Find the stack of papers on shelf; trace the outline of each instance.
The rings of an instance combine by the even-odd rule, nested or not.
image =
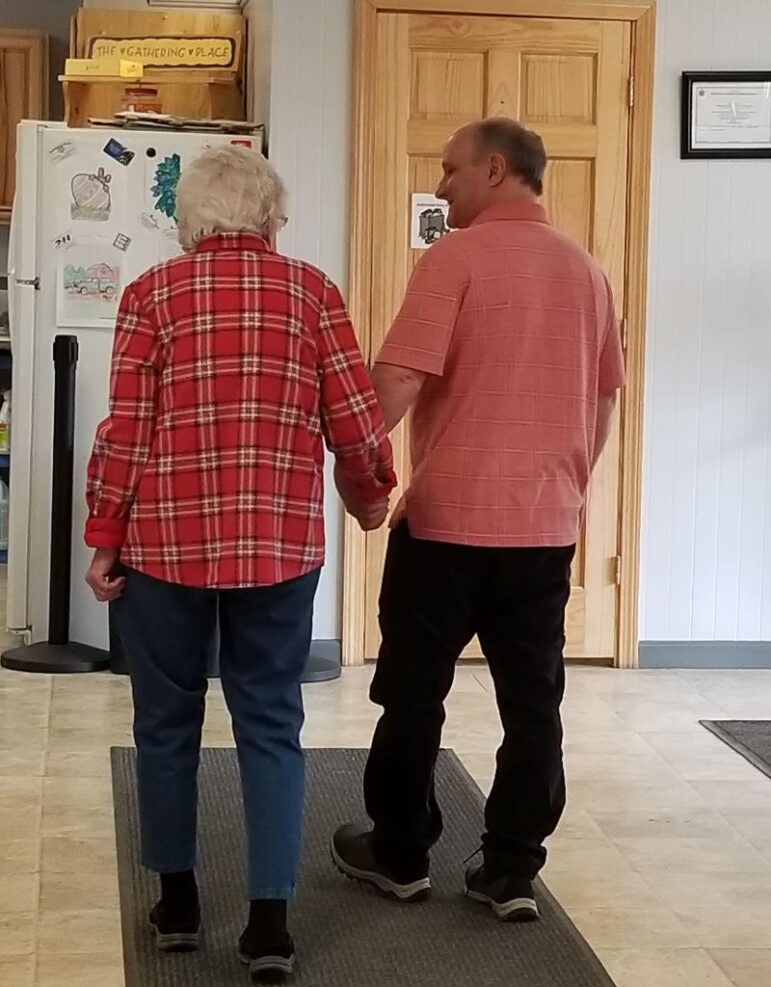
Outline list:
[[[178,117],[167,114],[152,112],[120,111],[112,119],[89,117],[88,121],[91,126],[98,127],[187,131],[244,134],[257,134],[264,129],[264,125],[248,121],[218,120]]]

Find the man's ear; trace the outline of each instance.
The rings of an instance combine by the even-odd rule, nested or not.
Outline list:
[[[497,187],[502,184],[505,179],[508,172],[508,165],[505,156],[498,153],[493,153],[489,160],[489,183],[491,187]]]

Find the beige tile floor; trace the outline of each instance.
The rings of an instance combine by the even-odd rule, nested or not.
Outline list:
[[[564,822],[553,841],[545,879],[610,970],[619,987],[769,987],[771,983],[771,782],[697,724],[700,717],[771,717],[771,672],[628,672],[576,667],[570,669],[565,715],[570,801]],[[0,984],[4,987],[117,987],[123,984],[108,754],[109,745],[131,743],[128,682],[110,675],[50,678],[0,671]],[[308,746],[367,746],[377,714],[365,699],[371,669],[349,669],[340,681],[308,688],[305,742]],[[483,788],[489,785],[498,733],[489,678],[484,667],[466,666],[459,671],[445,736]],[[216,683],[211,690],[205,740],[212,746],[232,743],[221,692]]]

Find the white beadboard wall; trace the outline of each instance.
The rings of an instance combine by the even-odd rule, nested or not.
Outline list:
[[[682,162],[679,158],[679,77],[682,70],[771,68],[771,2],[767,0],[659,0],[645,423],[641,603],[641,639],[651,641],[771,640],[771,162]],[[346,262],[352,0],[279,0],[274,9],[271,154],[292,191],[292,223],[282,247],[317,262],[345,284]],[[319,596],[317,636],[339,636],[341,569],[339,511],[332,496],[328,502],[330,548],[323,592]]]
[[[659,0],[646,396],[641,601],[641,639],[664,641],[771,641],[771,165],[771,161],[682,162],[679,157],[679,76],[681,71],[771,69],[771,3],[767,0]]]
[[[243,9],[243,14],[248,23],[248,47],[246,80],[247,94],[247,119],[267,125],[270,111],[270,92],[273,0],[248,0]]]
[[[351,71],[352,63],[353,3],[349,0],[278,0],[273,4],[273,30],[270,114],[270,157],[289,188],[289,221],[278,246],[282,251],[319,265],[346,293],[348,269]],[[316,601],[314,638],[336,640],[342,633],[342,509],[328,468],[326,503],[327,560]]]

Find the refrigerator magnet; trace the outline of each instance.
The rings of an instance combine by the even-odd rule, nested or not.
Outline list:
[[[127,251],[132,242],[132,238],[127,235],[122,233],[118,233],[113,242],[113,246],[122,251],[125,252]]]
[[[128,166],[135,157],[135,153],[127,148],[114,138],[111,138],[103,149],[106,154],[122,165]]]
[[[139,221],[144,228],[152,232],[159,230],[159,224],[157,218],[148,212],[144,212],[139,215]]]
[[[56,250],[66,249],[73,246],[73,238],[71,232],[67,231],[53,238],[52,243]]]
[[[144,212],[139,215],[139,222],[145,229],[151,232],[155,232],[159,230],[159,223],[155,216],[148,212]]]
[[[58,163],[73,155],[76,151],[76,147],[74,142],[70,140],[66,140],[51,148],[48,153],[50,158],[54,163]]]

